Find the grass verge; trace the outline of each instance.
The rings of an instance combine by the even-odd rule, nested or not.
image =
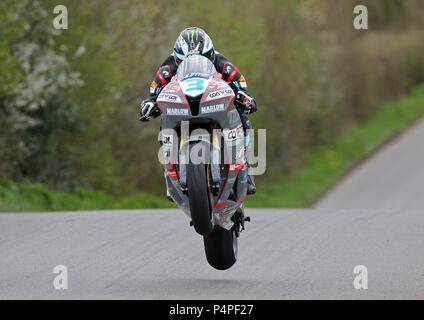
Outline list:
[[[374,151],[390,138],[406,129],[424,114],[424,85],[414,88],[410,96],[399,101],[385,103],[382,107],[380,112],[369,118],[358,126],[353,128],[334,143],[320,148],[308,155],[303,169],[286,177],[282,180],[259,188],[258,193],[246,199],[246,207],[267,208],[297,208],[308,207],[328,190],[356,164]],[[67,193],[49,190],[41,184],[20,184],[7,180],[0,180],[0,212],[35,211],[97,210],[106,209],[173,208],[177,207],[165,199],[154,196],[148,193],[140,193],[138,197],[116,198],[102,192],[77,189],[72,193]]]
[[[415,88],[409,96],[399,101],[388,102],[383,105],[380,112],[367,119],[358,126],[353,128],[334,143],[320,148],[308,155],[303,169],[286,177],[280,181],[261,187],[255,196],[247,198],[246,207],[267,208],[301,208],[308,207],[321,197],[336,183],[356,164],[370,154],[396,134],[400,133],[409,127],[424,114],[424,84]]]
[[[68,193],[49,190],[43,184],[25,184],[17,183],[7,180],[0,180],[0,212],[37,211],[57,211],[80,210],[122,209],[159,208],[175,208],[175,206],[165,198],[160,198],[147,193],[140,193],[137,197],[117,198],[98,191],[89,191],[81,189],[77,189],[72,193]]]

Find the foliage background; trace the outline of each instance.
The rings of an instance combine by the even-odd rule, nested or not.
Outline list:
[[[233,1],[111,0],[1,0],[0,9],[0,177],[18,182],[39,182],[59,191],[70,191],[80,187],[91,190],[100,190],[118,197],[136,195],[142,190],[159,195],[164,194],[163,169],[157,160],[159,120],[143,125],[138,122],[138,104],[148,93],[148,87],[157,68],[171,51],[180,29],[195,25],[203,28],[212,37],[216,49],[231,59],[245,75],[251,92],[259,102],[259,111],[251,117],[254,128],[267,128],[267,172],[257,179],[260,188],[304,168],[306,155],[321,146],[330,143],[365,119],[379,112],[382,102],[405,96],[412,87],[424,80],[424,2],[420,0],[329,0],[247,1],[242,4]],[[358,4],[368,5],[369,13],[369,31],[358,31],[353,28],[353,7]],[[69,29],[60,31],[52,29],[53,9],[58,4],[67,5],[69,17]]]

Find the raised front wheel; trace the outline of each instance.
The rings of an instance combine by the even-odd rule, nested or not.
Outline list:
[[[189,163],[187,166],[187,179],[188,195],[192,222],[195,230],[201,235],[207,235],[213,230],[212,216],[208,192],[206,170],[205,163],[197,164]]]

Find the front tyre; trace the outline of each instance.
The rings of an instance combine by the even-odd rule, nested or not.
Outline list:
[[[216,269],[221,270],[225,270],[230,268],[237,261],[238,243],[237,238],[233,230],[226,230],[218,226],[216,226],[213,232],[209,234],[204,236],[204,244],[206,256],[207,260],[210,265]]]
[[[196,164],[190,163],[187,167],[187,179],[188,195],[192,222],[197,233],[201,235],[207,235],[213,230],[212,216],[209,199],[205,164]]]

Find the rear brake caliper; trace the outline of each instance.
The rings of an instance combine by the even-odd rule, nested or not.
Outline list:
[[[240,207],[233,216],[234,227],[234,231],[235,231],[237,237],[239,237],[240,233],[244,230],[245,230],[245,221],[250,222],[250,217],[244,215],[244,211],[243,207]]]

